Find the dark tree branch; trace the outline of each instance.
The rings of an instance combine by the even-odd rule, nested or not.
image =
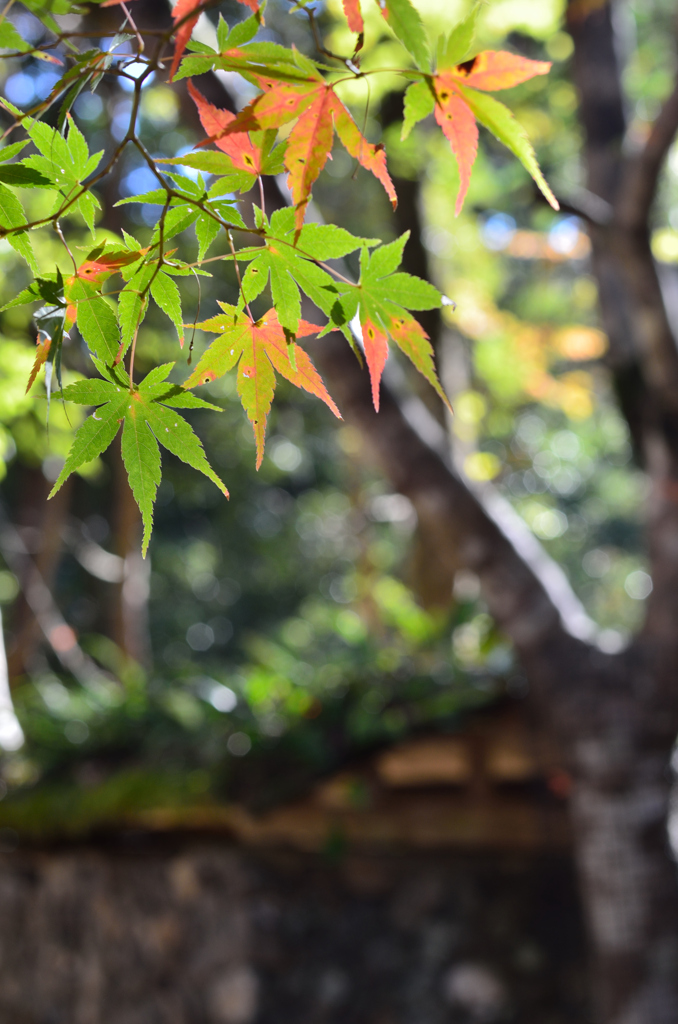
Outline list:
[[[626,130],[625,102],[622,90],[618,57],[615,49],[610,2],[584,3],[579,0],[570,0],[567,13],[567,25],[575,43],[574,60],[574,76],[579,95],[579,114],[584,133],[584,151],[588,190],[611,204],[615,197],[619,178],[622,147]]]
[[[674,421],[678,419],[678,351],[665,308],[650,244],[647,216],[665,151],[675,132],[678,115],[678,89],[667,101],[647,143],[640,155],[623,156],[623,146],[626,133],[625,101],[621,81],[621,71],[615,45],[611,2],[587,6],[577,0],[570,0],[567,21],[575,43],[574,68],[580,99],[580,117],[584,131],[588,190],[611,206],[613,214],[602,223],[588,222],[593,249],[593,267],[598,283],[602,319],[610,344],[609,361],[636,446],[647,465],[655,450],[648,439],[660,435],[671,450],[670,462],[678,462],[678,433]]]
[[[588,224],[598,226],[604,226],[611,221],[613,213],[612,206],[605,200],[594,194],[587,189],[582,188],[571,193],[565,198],[558,196],[561,212],[573,214],[583,220]],[[544,197],[535,191],[536,197],[542,206],[545,201]]]
[[[620,223],[629,230],[646,230],[652,205],[655,199],[659,175],[668,152],[678,130],[678,81],[672,92],[664,103],[644,146],[638,154],[625,160],[620,189],[616,205],[616,215]]]
[[[422,529],[435,539],[439,558],[453,569],[466,568],[478,574],[491,613],[523,653],[563,639],[565,632],[555,601],[482,506],[437,452],[430,447],[412,425],[389,389],[382,385],[380,412],[375,413],[371,402],[368,379],[341,336],[331,335],[314,345],[314,353],[346,418],[361,430],[395,489],[409,498],[417,511]],[[567,636],[573,645],[579,642]]]

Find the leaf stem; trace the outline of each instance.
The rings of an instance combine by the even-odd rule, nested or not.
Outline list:
[[[251,320],[255,321],[244,293],[240,271],[234,246],[231,231],[227,229],[227,235],[229,244],[234,262],[235,271],[238,282],[239,290],[246,308]]]
[[[59,237],[71,260],[73,266],[74,272],[77,276],[78,269],[76,261],[73,254],[66,241],[58,220],[54,220],[54,224],[55,230]]]

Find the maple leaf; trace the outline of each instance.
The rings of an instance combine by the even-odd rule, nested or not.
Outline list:
[[[116,272],[141,258],[147,250],[131,251],[127,249],[105,252],[100,249],[92,251],[87,258],[78,268],[75,276],[82,280],[88,280],[98,284]]]
[[[296,218],[295,211],[288,207],[274,212],[269,225],[263,220],[265,231],[265,246],[239,250],[238,259],[252,259],[242,279],[242,292],[244,301],[249,303],[261,293],[270,279],[271,295],[280,325],[293,334],[297,333],[301,310],[300,287],[319,308],[329,315],[338,293],[334,281],[324,269],[317,265],[316,260],[340,259],[365,245],[378,245],[378,239],[359,238],[334,225],[307,224],[295,233]]]
[[[456,158],[459,170],[460,184],[455,207],[455,216],[460,214],[470,182],[472,168],[476,158],[478,143],[478,130],[474,114],[457,90],[453,77],[450,73],[444,73],[433,79],[436,98],[435,117],[450,145]]]
[[[48,420],[49,414],[52,371],[56,370],[57,379],[60,383],[62,345],[66,323],[66,303],[64,295],[64,281],[59,269],[55,274],[44,278],[38,277],[31,284],[3,306],[2,310],[41,299],[44,304],[32,315],[37,327],[36,354],[26,387],[26,394],[30,390],[41,368],[45,365],[47,408]]]
[[[260,175],[262,171],[262,150],[254,147],[247,132],[243,132],[233,135],[221,134],[235,119],[235,115],[227,110],[219,108],[208,102],[189,79],[188,90],[197,108],[202,126],[207,134],[215,139],[216,146],[229,156],[234,166],[251,174]]]
[[[299,118],[288,139],[285,164],[289,172],[287,183],[296,209],[296,226],[299,231],[303,223],[306,207],[310,199],[312,186],[327,162],[332,147],[334,131],[333,116],[335,95],[331,87],[320,88],[311,104]]]
[[[189,388],[212,381],[238,366],[237,391],[244,409],[253,427],[257,451],[256,467],[259,468],[263,459],[267,420],[276,387],[276,371],[296,386],[318,397],[341,419],[339,411],[327,392],[321,378],[306,352],[287,338],[274,309],[270,309],[261,319],[255,322],[248,314],[224,303],[220,303],[223,313],[197,325],[202,330],[218,333],[219,337],[212,342],[183,386]],[[317,333],[320,328],[301,319],[297,331],[298,336],[309,336]]]
[[[36,343],[37,349],[36,356],[31,370],[26,388],[26,393],[28,393],[34,382],[40,369],[46,362],[48,358],[53,340],[51,336],[47,334],[43,335],[41,341],[41,332],[39,331],[37,336]]]
[[[209,141],[217,142],[222,135],[234,134],[239,132],[278,128],[298,117],[313,101],[319,91],[328,87],[320,76],[292,81],[281,81],[259,73],[254,76],[262,92],[240,111],[236,118],[226,126],[220,134],[212,136]]]
[[[178,0],[173,9],[172,14],[173,21],[175,26],[179,25],[175,38],[175,49],[169,77],[171,82],[176,72],[180,61],[193,30],[205,6],[204,0]],[[259,15],[260,7],[259,0],[238,0],[238,2],[249,8],[255,15]],[[132,0],[106,0],[100,6],[105,7],[116,6]],[[197,12],[194,16],[190,17],[196,10]]]
[[[99,285],[111,276],[130,264],[135,262],[141,258],[147,250],[131,251],[127,249],[104,252],[102,246],[91,252],[74,274],[65,280],[65,297],[67,304],[65,327],[68,328],[77,322],[77,313],[78,299],[90,298],[94,294],[88,290],[87,294],[83,294],[83,290],[75,287],[76,282],[88,282],[93,285]]]
[[[394,209],[397,207],[397,196],[386,166],[386,154],[382,144],[371,144],[365,140],[348,110],[338,99],[335,94],[334,117],[337,134],[350,155],[357,159],[361,165],[374,174],[384,187]]]
[[[175,49],[169,77],[171,82],[177,70],[179,63],[196,24],[205,5],[203,0],[178,0],[172,11],[172,15],[175,26],[179,25],[175,38]],[[254,14],[258,14],[260,7],[258,0],[239,0],[240,3],[252,10]],[[195,10],[199,13],[190,17]]]
[[[201,8],[202,0],[178,0],[172,11],[172,16],[175,26],[179,25],[175,37],[175,48],[169,78],[171,82],[177,69],[187,43],[198,20],[200,12],[192,17],[186,17],[197,9]]]
[[[360,34],[364,34],[364,22],[360,7],[360,0],[343,0],[343,8],[351,31]]]
[[[394,242],[379,247],[370,255],[366,247],[361,251],[361,273],[359,285],[345,286],[335,305],[342,307],[343,323],[330,322],[323,333],[338,325],[347,335],[352,320],[358,312],[361,324],[363,345],[370,375],[374,408],[379,411],[379,393],[381,377],[388,355],[388,336],[392,339],[426,379],[449,408],[449,402],[438,380],[429,337],[409,311],[436,308],[442,304],[441,296],[436,288],[418,277],[397,270],[410,233],[406,232]]]
[[[540,169],[529,139],[507,107],[483,93],[488,90],[499,90],[512,87],[551,70],[551,63],[531,60],[503,51],[485,51],[465,62],[447,67],[450,57],[464,53],[470,42],[469,22],[475,17],[475,12],[439,48],[439,62],[444,68],[437,73],[413,84],[406,91],[402,137],[406,137],[417,122],[432,112],[450,144],[459,168],[460,185],[455,208],[456,215],[460,214],[470,181],[471,171],[477,154],[478,138],[477,121],[485,126],[518,157],[531,175],[554,210],[559,206]]]
[[[421,326],[404,307],[415,309],[438,308],[441,303],[440,293],[431,285],[419,278],[396,270],[400,263],[404,246],[409,236],[408,232],[394,242],[380,247],[369,257],[366,248],[361,254],[360,315],[366,359],[370,373],[374,407],[379,411],[379,386],[388,351],[387,334],[391,337],[427,380],[449,408],[449,402],[438,380],[429,337]]]
[[[122,426],[122,454],[133,494],[142,514],[144,529],[142,553],[146,555],[153,522],[153,508],[161,471],[159,444],[205,475],[228,497],[228,490],[208,463],[201,444],[190,425],[176,411],[177,407],[199,407],[218,408],[187,394],[183,388],[167,383],[165,379],[175,364],[171,363],[154,368],[136,388],[130,389],[129,377],[118,367],[118,377],[80,381],[63,389],[62,397],[82,405],[97,407],[77,431],[64,466],[51,492],[51,498],[75,470],[96,458],[109,447]]]
[[[184,58],[174,80],[203,74],[214,68],[242,73],[248,80],[264,73],[269,77],[287,81],[304,81],[308,76],[309,69],[316,70],[319,65],[308,58],[301,58],[299,53],[273,42],[260,40],[251,41],[263,23],[262,15],[258,14],[234,25],[231,30],[221,16],[217,28],[218,51],[204,44],[193,44],[190,55]]]
[[[485,91],[497,91],[516,86],[538,75],[548,74],[552,66],[550,62],[537,61],[519,56],[506,51],[483,51],[475,57],[455,67],[452,72],[455,77],[462,80],[465,85]]]
[[[420,14],[409,0],[376,0],[383,16],[396,36],[414,58],[418,66],[424,70],[430,70],[430,58],[428,42]]]
[[[336,94],[332,86],[325,83],[319,76],[303,82],[283,82],[261,76],[254,76],[263,91],[223,129],[224,136],[246,131],[278,128],[298,117],[297,123],[289,134],[284,160],[285,166],[289,172],[288,183],[297,212],[296,223],[298,231],[301,227],[313,184],[323,168],[330,154],[335,129],[346,150],[364,167],[373,173],[382,184],[394,208],[397,206],[397,196],[387,169],[385,150],[381,144],[371,144],[362,135],[349,111]],[[214,135],[211,139],[219,144],[220,135]]]

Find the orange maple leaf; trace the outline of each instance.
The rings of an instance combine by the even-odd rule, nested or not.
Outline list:
[[[452,74],[463,81],[465,85],[485,91],[496,91],[516,86],[538,75],[546,75],[550,70],[551,62],[536,61],[513,54],[507,51],[485,51],[452,69]]]
[[[41,368],[47,360],[50,350],[52,342],[52,338],[48,334],[44,334],[41,342],[41,336],[42,332],[39,331],[37,336],[36,343],[37,348],[36,355],[30,374],[26,388],[26,394],[29,392]]]
[[[252,143],[247,132],[240,132],[234,135],[224,135],[220,134],[235,120],[235,115],[228,110],[219,108],[208,102],[189,80],[188,85],[188,90],[197,107],[202,126],[209,136],[214,137],[217,146],[230,157],[235,166],[249,173],[259,175],[261,171],[261,149],[257,149]]]
[[[336,94],[332,86],[315,78],[301,83],[289,83],[256,76],[262,92],[218,133],[213,134],[210,140],[218,144],[223,137],[248,131],[278,128],[298,117],[297,123],[290,133],[284,160],[289,174],[288,182],[297,212],[296,225],[300,230],[313,185],[329,157],[335,129],[346,150],[363,166],[374,174],[384,187],[394,208],[397,204],[397,196],[387,169],[384,147],[380,144],[371,144],[363,137],[352,116]]]
[[[189,388],[212,381],[238,365],[237,391],[244,409],[253,426],[257,450],[256,468],[260,467],[263,458],[267,419],[274,395],[276,384],[275,370],[295,385],[320,398],[341,419],[340,412],[327,392],[321,378],[306,352],[288,338],[279,323],[275,309],[271,309],[256,323],[247,313],[221,303],[224,313],[198,325],[202,330],[219,333],[219,337],[212,342],[183,386]],[[321,328],[300,319],[297,336],[309,336],[317,333]]]
[[[444,72],[436,77],[434,84],[436,95],[435,118],[449,142],[458,164],[460,179],[460,186],[456,201],[455,214],[460,214],[470,182],[471,171],[477,155],[478,139],[478,131],[475,116],[457,90],[452,73]]]
[[[147,250],[145,249],[137,252],[128,250],[119,250],[101,254],[91,259],[84,260],[74,276],[82,280],[89,280],[98,284],[111,274],[132,263],[139,259]]]
[[[364,33],[364,23],[360,6],[360,0],[343,0],[343,8],[351,31],[360,34]]]
[[[263,92],[254,98],[221,133],[221,135],[234,134],[245,131],[256,131],[273,128],[278,128],[299,116],[313,101],[319,90],[326,88],[324,81],[314,78],[291,83],[269,78],[263,75],[253,75]],[[218,141],[219,135],[215,135],[209,141]]]
[[[463,94],[463,86],[483,91],[494,91],[509,88],[522,83],[537,75],[547,74],[552,66],[549,62],[536,61],[503,51],[485,51],[470,60],[433,76],[433,86],[436,99],[435,118],[449,141],[459,167],[460,186],[455,209],[456,215],[461,211],[470,181],[471,171],[477,154],[478,132],[475,115]],[[549,190],[544,192],[551,203],[558,205]]]
[[[310,198],[312,186],[327,162],[332,146],[334,130],[332,114],[334,93],[330,88],[320,88],[312,103],[301,116],[289,136],[285,159],[285,165],[289,172],[288,184],[296,210],[296,229],[301,230],[306,207]]]
[[[361,312],[360,316],[364,351],[370,375],[374,408],[378,413],[380,404],[380,383],[382,375],[389,353],[388,339],[387,335],[366,313],[361,304]]]
[[[333,110],[337,134],[350,155],[357,159],[361,165],[374,174],[384,187],[394,209],[396,208],[398,200],[391,178],[387,171],[385,150],[382,144],[370,144],[362,135],[353,118],[347,109],[335,94]]]

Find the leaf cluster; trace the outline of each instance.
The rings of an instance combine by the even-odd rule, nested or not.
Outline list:
[[[266,427],[278,375],[320,398],[339,416],[339,412],[298,339],[339,329],[369,368],[375,409],[379,407],[380,381],[392,341],[446,402],[436,373],[430,340],[412,312],[440,307],[443,298],[433,285],[399,270],[407,235],[389,244],[307,220],[313,187],[331,154],[336,136],[353,159],[380,182],[393,206],[398,204],[383,145],[367,140],[341,96],[341,81],[364,77],[359,65],[365,30],[360,0],[343,0],[348,26],[357,36],[353,54],[341,57],[324,48],[311,10],[304,4],[322,61],[263,37],[264,7],[256,0],[241,0],[251,16],[230,26],[220,14],[214,47],[192,37],[205,2],[181,0],[173,7],[171,27],[163,33],[137,26],[128,7],[121,8],[121,29],[107,47],[78,50],[77,35],[61,29],[55,17],[73,9],[68,0],[32,1],[26,5],[41,19],[46,35],[43,46],[31,47],[7,17],[0,24],[0,46],[57,64],[64,70],[46,99],[27,114],[5,100],[3,104],[21,138],[0,149],[0,233],[27,262],[34,279],[7,307],[36,301],[37,348],[29,389],[44,365],[48,398],[55,378],[61,398],[94,408],[77,433],[57,485],[108,447],[122,426],[123,458],[144,522],[144,552],[147,548],[160,472],[160,444],[210,478],[225,493],[189,424],[174,409],[206,406],[190,390],[235,369],[238,394],[255,433],[258,467],[263,457]],[[412,0],[377,0],[385,25],[404,46],[411,62],[399,71],[406,84],[403,135],[432,113],[457,158],[461,182],[456,211],[461,210],[478,144],[478,122],[484,125],[519,158],[552,204],[556,205],[525,134],[506,107],[487,94],[547,73],[549,65],[505,52],[472,50],[479,5],[432,48],[420,16]],[[137,384],[134,361],[144,320],[152,303],[170,320],[183,347],[186,331],[179,277],[197,283],[214,261],[233,265],[239,286],[239,302],[191,327],[216,335],[182,386],[165,381],[173,365],[159,366]],[[189,153],[154,158],[144,144],[139,117],[141,91],[148,78],[165,72],[165,51],[174,39],[168,80],[185,80],[206,137]],[[130,146],[153,174],[154,187],[119,201],[157,208],[157,220],[146,245],[124,231],[117,241],[97,239],[96,222],[102,208],[96,186],[115,169]],[[125,78],[133,94],[128,128],[110,156],[91,152],[70,111],[83,90],[95,91],[103,79]],[[237,114],[210,103],[191,79],[211,71],[239,74],[257,90],[252,100]],[[90,353],[93,379],[63,388],[60,377],[64,346],[76,328]],[[68,267],[40,269],[30,238],[31,230],[53,228],[68,257]],[[267,215],[263,179],[286,173],[291,205]],[[53,196],[47,214],[30,221],[22,200],[25,189],[44,189]],[[84,258],[76,257],[63,232],[62,220],[71,233],[79,220],[95,239]],[[178,258],[172,241],[189,228],[196,233],[196,259],[190,263]],[[320,325],[302,319],[302,295],[325,317]],[[358,252],[359,279],[350,277],[344,260]],[[267,291],[272,307],[261,316],[251,308]],[[219,240],[220,255],[207,256]]]

